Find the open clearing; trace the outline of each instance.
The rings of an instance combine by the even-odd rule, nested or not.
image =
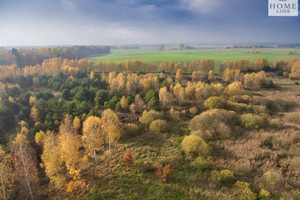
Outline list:
[[[270,61],[281,59],[286,60],[293,57],[300,59],[300,55],[288,55],[290,51],[295,51],[300,52],[300,49],[280,48],[268,48],[264,49],[256,49],[261,51],[260,55],[252,52],[252,49],[211,49],[195,50],[191,50],[175,51],[177,50],[169,51],[160,51],[148,49],[131,50],[127,49],[112,49],[110,54],[103,56],[87,58],[96,62],[103,61],[112,61],[119,62],[136,59],[141,60],[148,63],[151,62],[156,62],[167,61],[180,62],[199,61],[202,59],[214,59],[217,65],[226,60],[235,60],[241,58],[246,58],[250,60],[254,60],[258,57],[262,57],[266,58]]]

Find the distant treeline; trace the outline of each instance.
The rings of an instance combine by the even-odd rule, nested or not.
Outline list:
[[[56,58],[77,59],[84,58],[90,55],[94,55],[105,54],[110,53],[110,47],[106,46],[102,46],[75,46],[71,47],[53,48],[44,48],[28,49],[22,48],[9,50],[4,48],[0,48],[0,65],[9,65],[16,64],[20,68],[27,66],[35,65],[40,64],[46,59],[52,58]]]
[[[285,44],[277,45],[279,44],[274,45],[258,44],[232,44],[225,47],[226,49],[241,48],[300,48],[300,44]]]

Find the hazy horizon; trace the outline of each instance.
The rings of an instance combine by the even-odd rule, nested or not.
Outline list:
[[[76,0],[30,0],[26,1],[18,0],[0,0],[0,46],[45,46],[88,45],[133,45],[176,44],[180,43],[191,44],[207,44],[274,43],[278,44],[295,43],[300,43],[300,17],[268,17],[267,0],[257,0],[249,1],[229,0],[225,2],[221,0],[212,0],[208,1],[200,0],[132,0],[125,1],[119,0],[88,0],[84,1]]]

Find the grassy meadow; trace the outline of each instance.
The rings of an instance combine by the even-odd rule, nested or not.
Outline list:
[[[217,65],[218,65],[225,60],[234,60],[242,58],[246,58],[250,60],[254,60],[258,57],[262,57],[266,58],[270,61],[281,59],[286,60],[293,57],[300,59],[300,55],[288,55],[290,51],[300,51],[300,49],[276,48],[256,49],[262,52],[258,54],[253,53],[252,49],[223,49],[219,48],[217,49],[204,49],[176,51],[177,50],[167,51],[159,51],[155,49],[141,49],[137,50],[127,49],[112,49],[110,54],[103,56],[87,58],[94,61],[108,61],[120,62],[134,59],[141,60],[148,63],[153,62],[169,61],[178,62],[199,61],[206,58],[210,59],[214,59]]]

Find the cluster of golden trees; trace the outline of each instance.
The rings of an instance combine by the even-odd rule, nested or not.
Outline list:
[[[220,66],[220,70],[221,74],[223,72],[228,68],[232,70],[233,69],[237,69],[244,72],[251,71],[259,71],[263,69],[264,67],[269,65],[269,63],[267,59],[260,57],[255,60],[257,61],[249,61],[248,59],[242,58],[238,60],[232,61],[224,61]]]
[[[272,81],[270,77],[269,79],[264,71],[261,71],[257,73],[245,74],[243,77],[243,81],[244,87],[248,88],[257,89],[264,87],[266,87],[272,84]]]
[[[20,76],[22,75],[26,76],[31,75],[36,76],[45,74],[50,75],[56,75],[61,72],[63,72],[70,75],[74,75],[78,73],[80,71],[91,72],[94,68],[94,62],[87,60],[82,59],[80,60],[65,59],[59,58],[54,58],[50,59],[47,59],[43,61],[41,65],[40,64],[33,66],[27,66],[23,68],[22,69],[17,67],[17,65],[11,65],[7,66],[7,65],[0,66],[0,80],[5,80],[3,79],[10,78],[15,79]]]
[[[146,64],[145,62],[134,59],[132,61],[128,60],[120,63],[110,61],[100,62],[96,67],[94,62],[90,60],[76,60],[59,58],[45,59],[42,63],[34,66],[26,66],[25,68],[21,69],[14,65],[10,65],[0,66],[0,81],[9,78],[14,79],[21,75],[27,76],[28,75],[43,75],[41,74],[57,75],[60,71],[70,75],[74,75],[81,71],[89,72],[93,71],[102,72],[136,72],[140,71],[155,72],[163,71],[175,74],[179,69],[181,76],[176,78],[180,80],[182,76],[182,73],[192,73],[192,79],[195,81],[204,80],[207,74],[209,75],[209,79],[213,80],[213,74],[215,67],[214,60],[208,59],[203,59],[200,61],[194,61],[182,63],[167,62],[165,61],[161,62],[159,67],[157,63],[152,63]],[[229,82],[233,80],[237,80],[237,78],[241,72],[254,71],[259,71],[270,64],[267,59],[260,57],[253,62],[243,58],[233,61],[224,61],[220,66],[220,73],[223,74],[223,79],[225,82]],[[274,68],[283,70],[287,73],[292,73],[291,78],[297,78],[297,58],[291,58],[287,61],[277,60],[272,63]],[[296,67],[293,67],[294,63]]]
[[[147,65],[145,62],[137,60],[138,59],[133,59],[132,61],[128,60],[123,62],[117,63],[118,62],[105,61],[99,62],[99,63],[96,67],[96,71],[101,72],[114,72],[112,71],[119,72],[127,71],[129,72],[146,71]],[[155,70],[157,69],[157,65],[154,66]],[[150,66],[148,72],[150,72],[153,70],[150,71]]]
[[[22,74],[22,70],[21,69],[16,66],[18,65],[0,65],[0,81],[5,79],[8,78],[16,79],[18,77]]]
[[[60,72],[63,72],[67,74],[74,75],[81,71],[89,72],[93,70],[94,68],[94,64],[92,61],[88,60],[81,59],[81,60],[64,59],[60,58],[51,58],[53,59],[48,59],[43,61],[41,65],[31,66],[26,66],[23,70],[23,72],[24,76],[31,75],[40,75],[45,74],[52,75],[56,75]]]
[[[179,61],[178,63],[162,61],[159,65],[156,62],[147,64],[145,62],[134,59],[132,61],[128,60],[127,61],[118,63],[109,61],[103,61],[99,63],[96,67],[96,71],[103,72],[110,72],[114,71],[119,72],[136,72],[140,71],[153,72],[157,72],[162,71],[171,73],[175,73],[178,69],[182,68],[182,71],[187,73],[191,73],[194,71],[200,71],[204,73],[208,73],[210,70],[214,70],[215,69],[215,65],[214,60],[208,59],[203,59],[200,61],[191,61],[190,63],[186,62],[182,65]]]
[[[50,185],[58,189],[66,188],[68,191],[72,191],[74,186],[74,182],[80,179],[80,169],[79,165],[84,159],[85,155],[94,159],[96,164],[98,164],[97,155],[100,151],[104,151],[107,144],[109,155],[111,152],[111,145],[119,139],[122,128],[122,124],[116,114],[112,110],[108,109],[102,113],[102,118],[92,116],[88,117],[82,124],[82,129],[80,120],[77,116],[73,119],[71,115],[66,115],[59,128],[59,132],[55,133],[49,130],[45,133],[42,131],[36,133],[35,139],[36,143],[42,147],[42,152],[40,156],[42,162],[40,166],[45,169],[45,173],[50,181]],[[39,180],[36,154],[30,141],[29,128],[28,124],[23,121],[20,124],[20,129],[11,146],[6,152],[0,147],[0,179],[2,188],[0,194],[3,199],[7,199],[11,195],[13,191],[20,193],[26,193],[33,199],[36,192],[35,190]]]
[[[244,85],[244,87],[252,89],[258,89],[263,87],[267,87],[271,85],[272,85],[272,80],[269,76],[268,78],[266,74],[264,71],[261,71],[257,73],[247,73],[245,74],[241,73],[240,69],[234,69],[226,68],[226,70],[224,72],[222,77],[224,82],[238,81],[242,81]]]
[[[122,93],[128,94],[132,93],[134,94],[138,92],[139,89],[145,93],[149,90],[158,88],[159,84],[159,82],[158,77],[151,74],[143,75],[139,75],[131,73],[127,73],[125,72],[117,74],[114,72],[110,72],[108,76],[108,77],[103,76],[107,81],[109,85],[111,91],[118,91]]]
[[[224,91],[224,87],[221,83],[217,83],[209,84],[200,81],[198,82],[187,82],[186,86],[183,86],[179,83],[174,84],[176,85],[171,84],[169,88],[169,90],[165,87],[160,88],[159,93],[159,100],[163,107],[168,106],[175,105],[173,104],[178,103],[180,104],[186,102],[203,102],[203,101],[211,96],[218,96]]]
[[[292,66],[291,70],[291,74],[288,76],[292,79],[300,79],[300,60],[296,61]]]

